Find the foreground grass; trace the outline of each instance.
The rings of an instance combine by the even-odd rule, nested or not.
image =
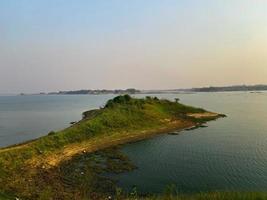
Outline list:
[[[15,200],[15,197],[11,197],[10,195],[1,194],[0,192],[0,200]]]
[[[115,197],[112,199],[117,200],[266,200],[267,198],[267,193],[259,192],[214,192],[212,193],[202,193],[190,195],[186,195],[182,194],[178,195],[162,195],[146,197],[132,196],[134,197]],[[0,193],[0,200],[15,200],[15,198],[10,196],[2,195]],[[103,199],[107,199],[109,198],[105,198]]]
[[[105,184],[110,181],[99,175],[103,172],[115,170],[117,172],[121,170],[117,167],[123,168],[129,164],[124,157],[115,153],[110,154],[110,152],[100,153],[93,153],[99,150],[125,143],[147,138],[159,133],[185,128],[218,118],[221,115],[214,115],[197,118],[191,117],[193,113],[207,113],[205,110],[183,105],[177,102],[173,102],[166,100],[160,100],[156,98],[136,99],[126,95],[117,97],[108,101],[104,108],[96,110],[85,112],[84,117],[81,121],[66,129],[58,132],[51,132],[47,135],[36,140],[22,144],[6,148],[0,150],[0,192],[11,193],[26,199],[83,199],[88,196],[92,199],[101,199],[107,195],[105,188],[112,184]],[[88,163],[78,174],[77,170],[83,163]],[[73,163],[80,163],[81,165],[73,165]]]

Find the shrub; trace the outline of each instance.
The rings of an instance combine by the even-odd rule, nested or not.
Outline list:
[[[121,95],[114,98],[110,100],[106,103],[105,108],[113,107],[118,104],[126,104],[132,101],[132,99],[130,95],[126,94],[127,95]]]
[[[50,131],[48,134],[49,136],[54,135],[57,133],[53,131]]]

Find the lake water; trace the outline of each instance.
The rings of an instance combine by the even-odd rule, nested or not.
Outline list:
[[[119,184],[125,188],[131,188],[134,184],[141,192],[161,192],[167,185],[174,184],[180,192],[192,192],[216,190],[234,190],[259,191],[267,189],[267,93],[256,93],[234,92],[232,93],[207,93],[185,94],[163,94],[157,96],[172,99],[179,97],[183,103],[200,107],[227,115],[229,117],[208,123],[208,127],[189,131],[184,131],[179,135],[163,135],[147,140],[123,146],[123,150],[138,167],[135,171],[115,176],[120,180]],[[41,136],[52,130],[58,130],[68,126],[69,122],[79,120],[83,111],[103,106],[107,99],[114,95],[84,96],[0,96],[0,146],[5,146]]]
[[[103,106],[107,100],[113,97],[112,95],[99,96],[79,95],[75,96],[67,95],[57,96],[59,95],[33,95],[31,96],[0,96],[0,147],[2,147],[42,136],[53,130],[59,130],[69,126],[71,121],[79,121],[82,117],[82,112],[92,109],[99,108],[99,106]]]

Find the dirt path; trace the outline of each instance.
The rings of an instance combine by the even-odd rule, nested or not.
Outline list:
[[[116,134],[94,138],[88,140],[80,143],[76,143],[69,145],[61,150],[53,153],[46,156],[39,156],[29,160],[28,164],[32,167],[36,167],[41,165],[42,168],[50,168],[54,167],[58,165],[62,162],[70,159],[74,156],[78,154],[85,153],[90,153],[110,147],[122,144],[139,141],[145,139],[152,137],[158,134],[168,133],[166,132],[181,130],[185,129],[194,125],[194,123],[189,121],[176,120],[168,123],[163,127],[158,129],[154,129],[132,132],[123,132]]]

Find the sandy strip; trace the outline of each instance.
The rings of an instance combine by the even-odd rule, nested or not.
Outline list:
[[[214,117],[218,117],[219,115],[220,114],[209,112],[206,112],[202,113],[188,113],[187,116],[189,117],[193,117],[197,119],[205,118]]]

